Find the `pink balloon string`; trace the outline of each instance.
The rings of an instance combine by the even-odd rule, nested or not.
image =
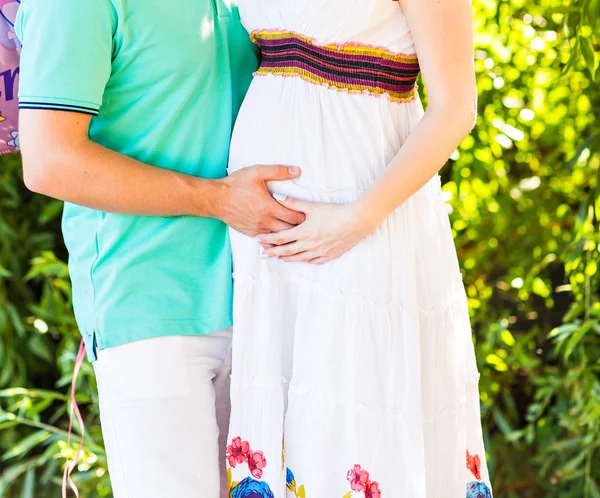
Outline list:
[[[77,498],[79,498],[79,492],[77,487],[71,478],[71,475],[77,464],[81,456],[83,449],[85,431],[84,422],[75,397],[76,387],[76,383],[78,375],[86,356],[85,346],[83,340],[80,344],[74,368],[70,394],[71,400],[71,409],[67,445],[70,448],[73,425],[73,413],[76,417],[81,431],[81,438],[78,450],[73,461],[67,460],[64,471],[62,486],[62,498],[67,498],[67,482]]]

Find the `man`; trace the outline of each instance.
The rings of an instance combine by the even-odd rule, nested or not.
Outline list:
[[[286,209],[269,195],[265,181],[291,179],[301,174],[296,167],[252,166],[224,179],[232,125],[257,63],[257,54],[240,23],[237,8],[225,0],[182,0],[175,3],[156,0],[24,0],[15,28],[23,44],[20,80],[20,134],[26,186],[37,192],[66,201],[62,228],[69,252],[75,314],[98,379],[102,424],[115,498],[215,498],[228,495],[226,486],[219,483],[219,433],[226,438],[231,312],[231,265],[226,224],[249,235],[284,229],[303,221],[303,215]]]

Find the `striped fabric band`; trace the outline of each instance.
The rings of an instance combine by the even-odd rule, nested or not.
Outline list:
[[[311,83],[323,85],[336,90],[351,93],[362,93],[378,95],[388,95],[392,101],[407,102],[415,99],[417,95],[416,79],[419,73],[419,63],[416,55],[395,54],[384,48],[353,44],[338,44],[319,45],[309,38],[291,32],[277,31],[254,31],[251,36],[253,41],[259,46],[262,54],[262,62],[255,75],[264,75],[297,76]]]
[[[96,116],[99,114],[99,109],[91,107],[67,104],[43,102],[25,101],[21,100],[19,103],[19,109],[31,109],[54,110],[77,112],[89,114]]]

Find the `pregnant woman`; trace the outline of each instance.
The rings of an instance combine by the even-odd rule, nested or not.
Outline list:
[[[263,234],[253,238],[232,230],[235,281],[232,398],[232,414],[227,453],[230,494],[235,498],[251,497],[346,498],[491,498],[481,430],[477,372],[465,294],[437,172],[474,125],[476,101],[472,39],[471,4],[465,0],[242,0],[239,11],[244,25],[263,56],[235,126],[230,158],[230,173],[250,164],[285,164],[303,168],[298,180],[270,183],[270,190],[283,205],[306,214],[304,223],[275,234]],[[415,84],[420,71],[428,91],[428,111],[423,112]]]

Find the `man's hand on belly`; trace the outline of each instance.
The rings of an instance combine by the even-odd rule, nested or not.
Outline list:
[[[290,180],[299,177],[301,173],[300,168],[277,165],[273,166],[261,166],[257,165],[241,169],[223,179],[218,181],[219,193],[215,201],[215,210],[214,217],[218,218],[236,230],[249,236],[254,237],[260,234],[277,232],[291,228],[305,221],[305,214],[291,209],[276,201],[268,191],[267,182]]]

